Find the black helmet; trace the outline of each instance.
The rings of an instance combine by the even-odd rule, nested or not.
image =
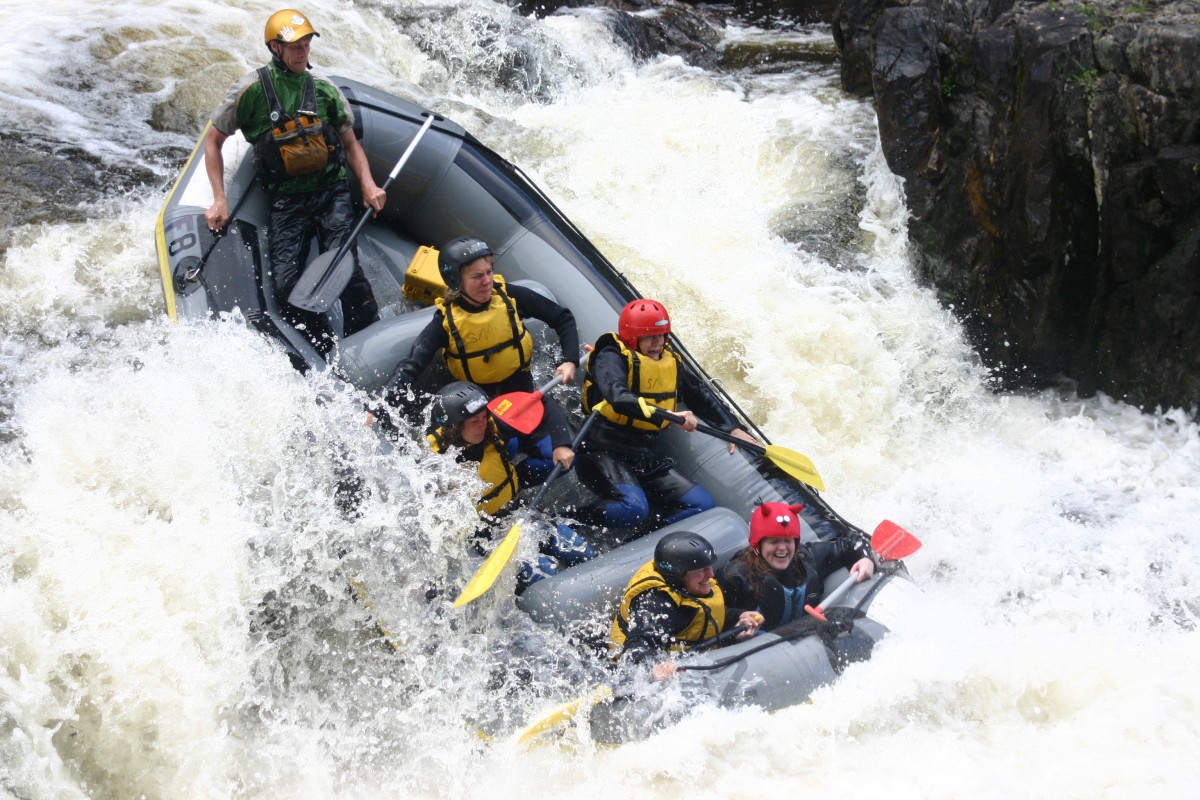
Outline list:
[[[482,257],[493,255],[493,251],[487,243],[476,237],[464,236],[453,239],[445,244],[439,251],[439,271],[445,284],[452,290],[459,290],[461,283],[461,269],[466,265]]]
[[[436,428],[458,425],[487,406],[489,396],[476,384],[464,381],[457,381],[446,385],[439,390],[432,404],[431,424]]]
[[[716,561],[716,554],[711,544],[703,537],[696,533],[687,531],[676,531],[666,535],[657,543],[654,553],[654,567],[670,583],[678,585],[684,574],[689,571],[713,565]]]

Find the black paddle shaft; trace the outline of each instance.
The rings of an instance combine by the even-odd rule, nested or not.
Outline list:
[[[544,497],[550,485],[563,471],[561,462],[555,462],[554,466],[536,495],[530,507],[536,508]],[[571,444],[572,450],[576,450],[579,446],[599,413],[598,409],[592,411],[582,424]]]
[[[736,436],[698,421],[696,428],[700,432],[745,448],[760,455],[765,455],[766,447],[762,445]],[[653,412],[654,416],[660,417],[676,424],[684,423],[684,417],[662,409],[655,408]]]

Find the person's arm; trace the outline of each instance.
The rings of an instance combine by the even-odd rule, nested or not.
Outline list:
[[[864,540],[844,535],[836,540],[839,549],[840,563],[856,576],[856,582],[861,582],[871,577],[875,569],[875,561],[869,547]]]
[[[204,143],[204,152],[206,172],[212,190],[214,201],[205,214],[206,221],[210,229],[214,231],[220,230],[228,221],[228,206],[224,180],[224,167],[222,147],[228,137],[214,125],[209,127]]]
[[[738,626],[742,626],[743,630],[735,636],[738,641],[751,638],[757,634],[764,620],[763,616],[758,612],[726,607],[725,621],[721,632],[729,631]],[[679,608],[660,592],[650,592],[646,595],[656,595],[668,604],[675,613],[674,620],[670,622],[672,633],[666,637],[660,651],[674,643],[676,634],[685,628],[692,618],[693,611]],[[678,670],[678,662],[672,658],[658,662],[652,669],[651,676],[656,682],[670,679]],[[654,652],[644,647],[641,656],[635,663],[646,660]],[[633,632],[634,609],[640,597],[631,606],[631,619],[630,632]],[[627,637],[627,650],[628,644],[632,637]]]
[[[716,427],[750,443],[761,444],[757,439],[744,430],[736,419],[696,377],[681,363],[679,370],[678,396],[696,416],[709,421]],[[729,449],[731,453],[736,449],[736,445],[729,443]]]
[[[336,129],[341,142],[346,163],[359,181],[361,195],[364,205],[370,207],[377,214],[382,211],[386,200],[386,193],[375,183],[366,154],[354,132],[355,117],[353,110],[343,92],[331,81],[325,78],[319,78],[318,92],[332,95],[327,98],[331,104],[328,110],[332,118],[328,120]]]
[[[508,293],[517,303],[522,316],[541,320],[554,329],[558,337],[563,354],[563,359],[556,367],[556,374],[562,374],[564,384],[573,383],[579,363],[580,344],[576,322],[572,312],[567,308],[559,305],[534,290],[515,285],[508,287]]]
[[[740,641],[751,638],[757,634],[761,625],[765,621],[763,616],[760,612],[726,607],[725,623],[721,632],[728,631],[739,626],[744,628],[735,638]]]
[[[562,464],[564,470],[568,470],[572,467],[575,455],[571,447],[573,435],[565,414],[556,400],[549,396],[544,396],[542,400],[544,411],[543,420],[531,435],[536,440],[549,435],[553,451],[553,460]]]
[[[807,550],[814,566],[822,581],[831,573],[843,567],[853,572],[860,583],[874,573],[874,561],[864,554],[852,537],[843,536],[832,540],[815,542],[803,545]]]
[[[601,394],[617,412],[623,415],[639,419],[644,418],[637,396],[628,385],[627,365],[625,359],[615,347],[606,347],[592,354],[590,363],[596,386]]]
[[[347,164],[358,179],[364,204],[372,208],[376,214],[382,211],[386,202],[386,193],[374,181],[366,154],[352,128],[348,128],[339,134],[343,147]]]
[[[415,404],[407,398],[412,385],[416,383],[438,353],[448,345],[448,336],[442,324],[442,311],[439,309],[414,342],[407,357],[398,363],[387,383],[385,393],[385,400],[390,406],[409,408]]]
[[[222,148],[227,138],[240,130],[245,133],[243,116],[241,112],[241,106],[247,90],[258,82],[257,74],[252,71],[230,85],[220,103],[211,116],[209,129],[203,144],[206,172],[215,201],[205,213],[207,225],[215,232],[229,223],[228,204],[224,182],[224,164]]]
[[[640,664],[664,654],[675,642],[675,635],[684,629],[694,614],[693,610],[679,608],[664,592],[653,590],[638,595],[630,605],[628,631],[621,658],[635,664]]]

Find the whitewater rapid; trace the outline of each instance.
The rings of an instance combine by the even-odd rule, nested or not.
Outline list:
[[[262,2],[17,0],[0,9],[11,44],[0,81],[11,137],[40,146],[52,175],[56,158],[94,165],[97,177],[64,202],[60,185],[30,193],[0,255],[0,792],[15,798],[746,797],[874,793],[895,797],[1192,797],[1199,778],[1200,557],[1193,541],[1200,512],[1200,430],[1182,410],[1143,412],[1104,397],[1079,399],[1067,389],[1030,396],[995,394],[952,315],[913,276],[902,187],[881,158],[871,106],[840,92],[834,66],[711,73],[670,57],[637,64],[590,11],[530,20],[495,2],[328,2],[314,8],[314,64],[426,104],[453,118],[526,171],[639,289],[670,307],[677,334],[775,441],[812,456],[826,481],[829,504],[863,529],[892,518],[925,543],[907,564],[923,591],[921,608],[873,656],[806,704],[772,714],[710,709],[646,741],[606,750],[574,731],[559,745],[525,749],[479,730],[508,731],[595,679],[590,669],[498,595],[463,613],[424,595],[461,571],[472,513],[467,475],[413,450],[383,452],[361,422],[360,399],[322,375],[298,376],[271,343],[234,323],[174,324],[165,319],[153,245],[154,215],[225,85],[262,59],[261,24],[276,7]],[[828,29],[765,32],[730,26],[725,46],[767,42],[832,47]],[[348,466],[370,477],[361,518],[344,519],[331,500]],[[381,647],[370,616],[345,591],[354,576],[379,589],[375,614],[402,650]]]

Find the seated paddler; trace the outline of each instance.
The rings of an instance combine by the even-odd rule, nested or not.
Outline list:
[[[427,398],[416,388],[422,376],[440,354],[453,378],[478,385],[491,398],[511,392],[531,392],[536,388],[531,370],[534,353],[534,339],[524,320],[530,318],[544,322],[556,332],[563,356],[553,371],[567,386],[575,381],[580,344],[573,312],[529,288],[507,285],[503,277],[493,271],[495,255],[488,243],[474,236],[460,236],[444,244],[438,253],[438,271],[446,286],[444,296],[436,301],[435,315],[416,338],[407,357],[399,361],[385,387],[384,398],[387,406],[412,412],[424,406]],[[547,413],[564,416],[556,400],[546,401]],[[550,459],[550,442],[540,441],[543,459]]]
[[[705,538],[694,532],[674,531],[663,537],[656,545],[653,558],[638,569],[628,583],[611,627],[609,649],[614,658],[638,664],[657,659],[652,674],[655,680],[664,680],[675,674],[677,663],[664,657],[685,652],[737,626],[744,626],[737,639],[749,638],[756,634],[762,622],[761,614],[727,606],[722,589],[714,577],[715,551]]]
[[[801,543],[800,513],[805,505],[767,501],[754,510],[749,521],[749,546],[742,550],[720,571],[719,579],[729,602],[743,607],[761,610],[766,620],[765,628],[770,629],[803,617],[805,604],[817,607],[825,593],[825,579],[844,566],[858,583],[873,576],[875,565],[861,540],[846,535],[831,540]]]
[[[487,408],[488,396],[480,386],[460,380],[440,389],[432,405],[431,428],[426,440],[436,453],[453,453],[458,463],[475,463],[486,488],[477,505],[484,522],[476,536],[489,540],[496,521],[508,515],[516,507],[518,494],[522,486],[540,482],[550,470],[537,463],[540,450],[535,441],[544,438],[552,440],[554,460],[569,470],[574,461],[570,430],[564,421],[556,423],[546,414],[540,427],[526,437],[492,418]],[[557,572],[560,567],[573,566],[594,557],[595,551],[587,541],[566,524],[552,527],[539,545],[539,555],[535,561],[523,563],[518,574],[518,590]]]
[[[658,409],[680,415],[684,431],[695,431],[700,417],[736,437],[755,442],[733,416],[683,364],[668,339],[671,329],[670,318],[663,304],[649,298],[629,302],[618,315],[618,330],[600,336],[586,361],[582,401],[586,413],[601,406],[601,416],[580,448],[579,479],[599,498],[579,513],[590,524],[633,529],[651,519],[654,527],[674,523],[716,505],[708,490],[692,481],[656,450],[658,435],[672,423],[651,415]]]
[[[446,286],[444,296],[436,300],[434,316],[415,340],[408,355],[397,364],[387,384],[387,398],[394,407],[407,405],[420,378],[440,353],[454,378],[478,385],[491,397],[515,391],[531,391],[535,388],[531,368],[534,351],[533,336],[524,323],[526,318],[538,319],[556,331],[563,356],[554,371],[566,385],[575,381],[580,343],[573,312],[532,289],[517,285],[509,286],[493,268],[495,253],[485,241],[472,236],[461,236],[444,244],[438,254],[438,271]]]

